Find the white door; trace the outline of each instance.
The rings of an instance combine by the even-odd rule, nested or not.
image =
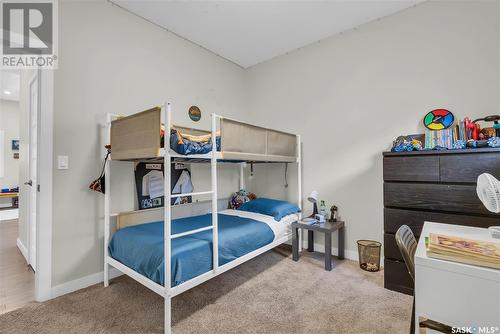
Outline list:
[[[29,174],[30,180],[26,183],[29,187],[29,206],[28,219],[29,247],[28,251],[29,263],[34,270],[36,270],[36,237],[37,215],[37,189],[38,185],[37,180],[37,162],[38,124],[38,108],[39,104],[38,97],[38,74],[30,82],[29,86],[30,106],[29,150]]]

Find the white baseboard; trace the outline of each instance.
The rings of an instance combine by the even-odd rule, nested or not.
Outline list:
[[[26,247],[24,246],[19,238],[17,238],[16,243],[18,248],[25,259],[28,264],[28,251]]]
[[[66,282],[62,284],[52,287],[51,298],[56,298],[63,295],[68,294],[93,285],[103,282],[104,276],[103,271],[98,273],[92,274],[72,281]],[[109,268],[109,275],[110,279],[123,275],[124,274],[114,268]]]

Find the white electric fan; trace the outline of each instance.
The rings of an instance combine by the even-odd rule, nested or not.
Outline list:
[[[477,194],[479,198],[485,207],[490,211],[494,213],[500,213],[500,181],[488,173],[484,173],[478,176],[477,183]],[[495,238],[500,238],[500,226],[492,226],[488,229],[491,231],[491,235]]]

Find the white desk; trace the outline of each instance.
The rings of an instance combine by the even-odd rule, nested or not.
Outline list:
[[[490,327],[497,328],[495,332],[500,331],[500,270],[492,269],[436,259],[427,257],[425,245],[425,238],[431,233],[436,233],[454,236],[461,236],[471,239],[500,242],[500,239],[492,239],[487,229],[437,223],[425,222],[418,244],[415,256],[415,309],[416,333],[418,333],[418,317],[424,317],[454,327]]]

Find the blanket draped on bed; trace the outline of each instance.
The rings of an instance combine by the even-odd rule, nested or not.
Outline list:
[[[185,135],[181,136],[178,132],[172,132],[170,139],[170,147],[175,151],[180,154],[184,155],[199,154],[204,154],[208,153],[212,151],[212,144],[211,140],[195,140],[197,136],[189,136]],[[220,151],[220,145],[221,140],[219,135],[216,138],[216,143],[217,151]],[[211,138],[211,135],[207,135],[206,138]]]
[[[164,286],[164,262],[163,221],[150,223],[127,227],[116,232],[113,236],[108,248],[110,256],[143,275]],[[248,218],[218,214],[219,256],[219,265],[225,264],[270,243],[274,240],[274,233],[267,224]],[[212,249],[212,229],[172,240],[171,269],[172,277],[171,287],[175,286],[211,270],[213,266]],[[171,225],[172,235],[212,225],[211,214],[184,218],[173,220]]]

